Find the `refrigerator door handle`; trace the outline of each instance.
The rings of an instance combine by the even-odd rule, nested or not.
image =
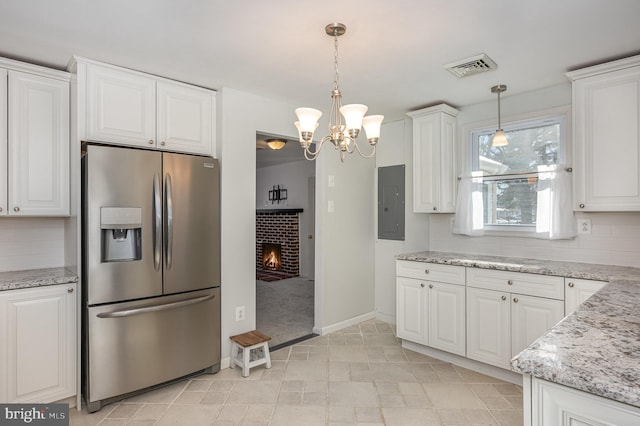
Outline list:
[[[155,312],[179,308],[187,306],[205,302],[215,298],[215,294],[210,294],[212,295],[197,297],[195,298],[177,302],[173,302],[160,305],[139,308],[127,309],[101,313],[97,314],[97,318],[116,318],[127,317],[140,314]]]
[[[159,271],[161,266],[162,238],[162,197],[160,185],[160,177],[158,173],[154,174],[153,187],[153,197],[154,201],[153,210],[154,208],[153,215],[154,219],[153,232],[154,260],[154,270]]]
[[[165,177],[165,187],[166,195],[165,193],[166,213],[166,245],[165,249],[166,265],[166,269],[170,271],[172,264],[172,257],[173,235],[173,217],[172,184],[171,176],[168,172]]]

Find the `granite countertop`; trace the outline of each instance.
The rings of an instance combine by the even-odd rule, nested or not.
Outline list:
[[[67,268],[61,267],[56,268],[50,268],[14,271],[4,272],[0,272],[0,291],[20,289],[62,284],[71,283],[75,283],[79,281],[78,277],[74,272]]]
[[[512,360],[513,370],[603,397],[640,407],[640,308],[640,269],[627,267],[477,255],[466,255],[437,252],[422,252],[397,256],[398,259],[508,271],[607,281],[610,282],[584,303],[572,314],[568,316]]]

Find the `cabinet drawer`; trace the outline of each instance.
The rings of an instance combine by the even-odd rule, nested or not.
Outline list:
[[[445,265],[430,263],[410,261],[401,261],[400,259],[397,263],[397,276],[447,283],[459,285],[465,285],[465,268],[461,266]]]
[[[471,287],[487,289],[555,299],[564,300],[564,278],[560,277],[534,274],[490,270],[474,268],[469,268],[467,274],[467,285]]]

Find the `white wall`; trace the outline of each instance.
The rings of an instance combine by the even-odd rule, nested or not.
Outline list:
[[[640,213],[588,213],[578,212],[575,219],[588,218],[592,220],[592,235],[578,235],[574,240],[544,240],[520,237],[498,237],[494,236],[472,237],[455,235],[450,232],[450,220],[452,215],[430,215],[429,249],[436,251],[447,251],[459,253],[495,255],[606,264],[634,266],[640,266]],[[503,122],[508,122],[510,117],[550,108],[571,104],[571,85],[568,83],[514,96],[503,96],[502,101]],[[469,144],[468,135],[461,130],[472,123],[496,119],[496,101],[462,107],[458,116],[459,139],[461,156],[459,166],[464,167],[467,160],[465,153]]]
[[[381,137],[376,156],[376,167],[383,167],[405,164],[405,241],[375,239],[375,306],[377,319],[392,323],[396,323],[396,279],[395,256],[404,253],[427,250],[428,246],[428,215],[413,213],[413,186],[412,121],[408,119],[382,124]],[[377,208],[375,210],[374,235],[377,235]],[[377,207],[377,173],[376,174],[375,202]]]
[[[306,278],[313,279],[313,272],[314,252],[313,247],[308,247],[315,241],[307,237],[314,233],[313,213],[314,204],[310,205],[308,179],[315,177],[315,163],[306,160],[259,168],[256,172],[256,209],[273,209],[302,208],[303,212],[299,213],[300,225],[300,275]],[[268,191],[278,185],[287,190],[287,200],[278,204],[268,200]]]
[[[295,139],[294,106],[224,87],[218,94],[217,123],[217,155],[221,163],[222,279],[222,353],[224,358],[230,348],[228,337],[255,328],[255,221],[256,199],[255,134],[260,133],[287,135]],[[351,156],[341,164],[337,154],[331,147],[327,147],[316,162],[316,282],[315,331],[324,332],[366,314],[372,313],[374,309],[374,257],[373,253],[374,161]],[[235,322],[236,306],[246,306],[246,320]],[[335,213],[326,213],[327,199],[335,200]],[[335,176],[335,188],[326,188],[328,174]],[[322,122],[319,128],[326,128]]]
[[[64,226],[64,218],[2,218],[0,222],[0,272],[8,271],[54,267],[61,267],[65,265]]]

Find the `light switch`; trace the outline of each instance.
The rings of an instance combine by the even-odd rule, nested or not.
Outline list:
[[[328,187],[334,187],[335,185],[335,176],[333,175],[328,175]]]

